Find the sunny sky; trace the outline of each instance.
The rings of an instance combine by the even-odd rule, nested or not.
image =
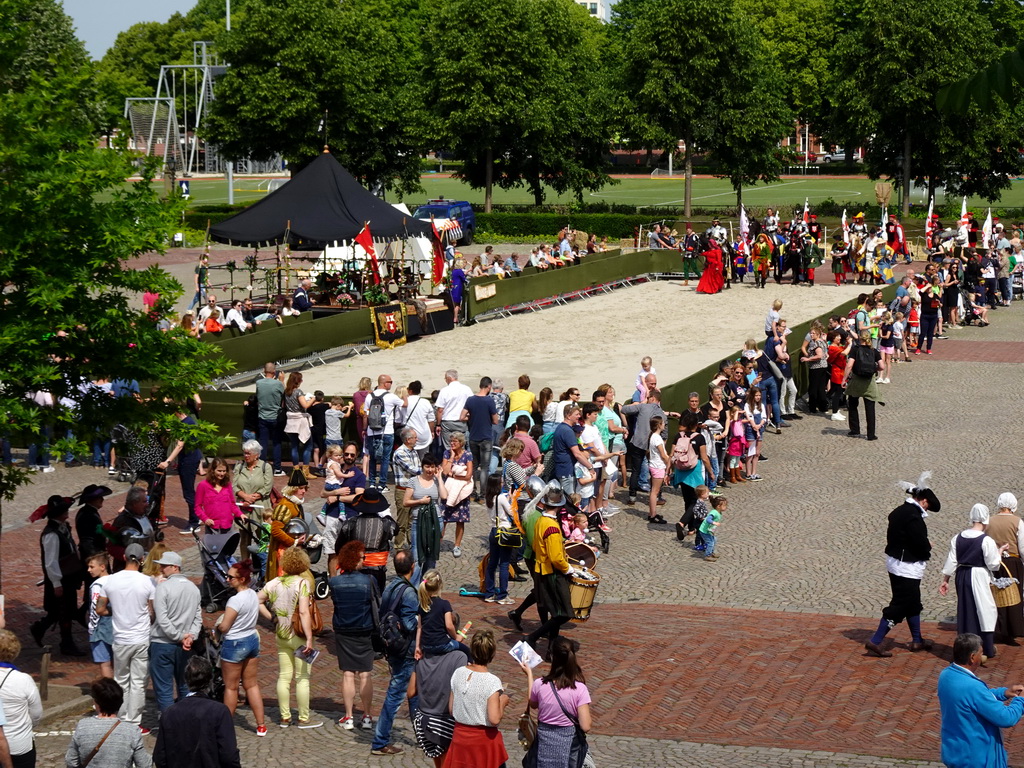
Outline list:
[[[83,40],[90,55],[95,59],[100,59],[113,44],[118,33],[141,21],[166,21],[176,10],[185,13],[195,5],[195,0],[129,0],[64,0],[64,8],[75,24],[77,36]]]

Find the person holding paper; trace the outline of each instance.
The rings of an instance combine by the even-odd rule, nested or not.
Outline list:
[[[591,729],[592,721],[590,709],[591,700],[583,672],[578,663],[573,640],[559,636],[551,646],[551,666],[547,675],[534,680],[531,666],[523,664],[529,683],[529,706],[538,710],[538,724],[537,735],[532,749],[536,750],[538,768],[574,768],[588,749],[584,734]]]

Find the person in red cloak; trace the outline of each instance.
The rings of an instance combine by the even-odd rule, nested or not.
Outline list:
[[[721,291],[724,285],[723,270],[723,257],[721,247],[713,238],[709,240],[709,248],[701,254],[705,259],[705,266],[700,280],[696,289],[696,293],[715,294]]]

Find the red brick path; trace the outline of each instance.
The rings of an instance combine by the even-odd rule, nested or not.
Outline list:
[[[976,341],[947,339],[937,342],[934,348],[936,359],[950,361],[973,362],[1011,363],[1024,363],[1024,342],[998,341]]]

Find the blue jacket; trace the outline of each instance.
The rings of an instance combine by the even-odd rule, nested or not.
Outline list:
[[[334,632],[348,634],[368,634],[375,628],[374,615],[379,604],[379,597],[374,580],[363,572],[350,572],[341,574],[330,579],[329,585],[334,606],[333,625]]]
[[[989,688],[985,683],[964,667],[952,664],[939,674],[938,693],[941,711],[941,759],[948,768],[1006,768],[1008,763],[1000,729],[1013,726],[1024,716],[1024,698],[1016,697],[1004,705],[1006,688]]]

